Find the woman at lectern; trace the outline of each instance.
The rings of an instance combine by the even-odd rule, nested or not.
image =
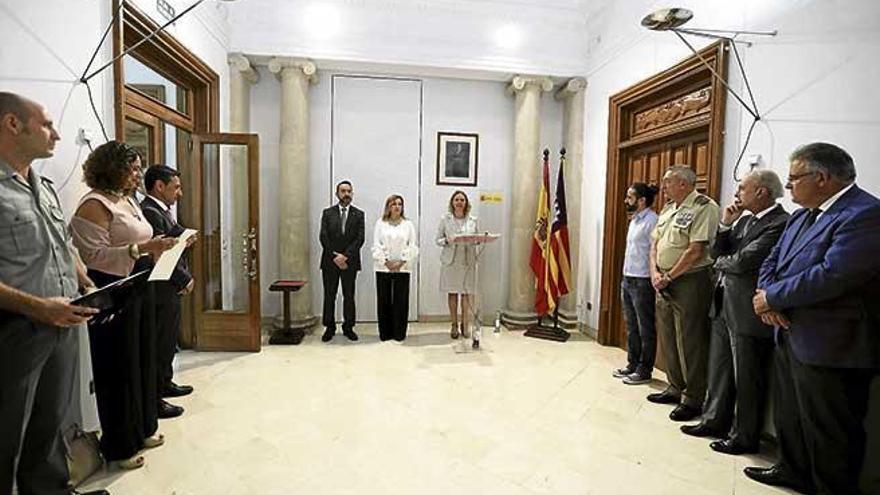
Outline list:
[[[124,308],[109,321],[93,321],[89,323],[90,346],[101,431],[101,450],[106,459],[125,469],[134,469],[143,466],[144,458],[137,453],[142,449],[161,445],[165,439],[157,431],[158,386],[156,380],[154,313],[151,288],[148,284],[127,298]],[[83,166],[84,181],[91,189],[81,200],[70,225],[74,243],[88,269],[89,276],[100,288],[128,276],[136,269],[136,262],[143,254],[157,256],[174,245],[177,239],[152,239],[153,231],[132,195],[141,182],[141,160],[136,150],[125,143],[111,141],[96,148],[89,156]]]
[[[391,339],[402,341],[406,338],[409,301],[410,273],[414,270],[418,251],[416,230],[412,222],[404,216],[404,201],[402,196],[394,194],[386,198],[383,216],[376,222],[374,229],[372,253],[376,275],[378,327],[380,339],[384,341]]]
[[[456,236],[470,234],[476,234],[478,230],[477,218],[470,215],[471,206],[467,194],[457,189],[450,198],[447,211],[440,219],[435,237],[436,244],[442,247],[441,254],[440,291],[447,293],[447,301],[451,319],[450,337],[455,340],[460,336],[470,339],[469,318],[472,312],[473,295],[475,291],[476,269],[476,253],[474,244],[461,244],[453,242]]]

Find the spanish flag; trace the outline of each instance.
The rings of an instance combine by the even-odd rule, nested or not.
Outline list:
[[[545,149],[543,161],[543,178],[541,187],[539,192],[537,210],[532,242],[529,264],[536,278],[535,310],[540,315],[548,314],[555,306],[555,302],[551,300],[547,275],[548,275],[548,239],[550,231],[549,214],[549,150]]]
[[[567,212],[564,181],[565,158],[563,153],[560,162],[554,206],[555,214],[550,233],[548,264],[548,284],[550,288],[550,309],[555,308],[559,299],[570,292],[571,282],[570,254],[569,239],[567,223]]]

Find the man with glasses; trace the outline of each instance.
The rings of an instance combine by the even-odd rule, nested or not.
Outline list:
[[[781,237],[762,267],[753,306],[764,322],[775,326],[777,346],[775,361],[776,387],[774,420],[780,447],[780,460],[770,468],[747,467],[744,474],[761,483],[791,487],[809,493],[844,495],[859,494],[858,480],[864,457],[866,436],[864,426],[870,381],[880,366],[880,338],[877,306],[880,296],[880,200],[855,185],[856,172],[851,156],[834,144],[814,143],[800,147],[790,156],[790,171],[787,186],[794,202],[804,207],[793,214]]]

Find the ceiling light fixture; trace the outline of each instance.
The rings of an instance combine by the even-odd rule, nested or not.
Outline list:
[[[734,166],[734,179],[738,181],[737,170],[751,138],[754,128],[761,117],[756,104],[754,96],[737,49],[735,44],[742,43],[750,47],[752,42],[735,39],[739,35],[775,36],[778,31],[752,31],[694,28],[684,29],[680,27],[693,19],[693,12],[684,8],[663,8],[650,13],[641,19],[641,26],[653,31],[672,31],[691,51],[734,98],[740,103],[753,118],[744,143]],[[734,54],[741,75],[751,103],[748,103],[730,87],[728,83],[705,59],[683,35],[684,34],[719,40],[727,42]]]

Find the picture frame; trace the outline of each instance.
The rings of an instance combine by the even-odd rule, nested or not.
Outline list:
[[[468,133],[441,131],[437,133],[437,162],[436,185],[477,186],[479,150],[479,135],[475,133]]]

